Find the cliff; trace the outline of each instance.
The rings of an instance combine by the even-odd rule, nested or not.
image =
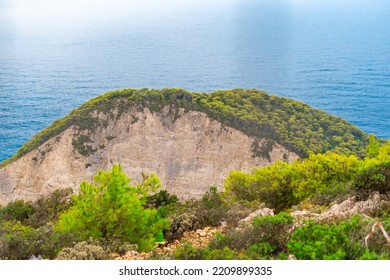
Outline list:
[[[17,154],[1,164],[0,175],[0,205],[16,199],[33,200],[58,188],[72,187],[76,190],[82,180],[91,180],[93,175],[100,169],[109,169],[113,163],[120,163],[128,175],[135,180],[141,179],[143,173],[156,172],[161,179],[164,188],[182,198],[200,197],[209,186],[214,185],[221,187],[224,179],[231,170],[245,170],[282,160],[291,162],[310,153],[332,150],[359,154],[367,142],[365,134],[343,120],[311,108],[304,104],[288,99],[271,96],[256,90],[219,91],[210,94],[192,93],[182,90],[134,90],[130,89],[107,93],[88,102],[39,133],[22,147]]]

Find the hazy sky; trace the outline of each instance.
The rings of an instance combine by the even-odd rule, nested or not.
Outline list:
[[[130,17],[135,24],[145,25],[153,24],[154,19],[160,18],[154,22],[162,22],[161,18],[166,19],[168,21],[178,18],[185,18],[187,14],[191,14],[192,17],[196,16],[198,8],[207,9],[212,12],[218,13],[218,6],[223,5],[226,7],[230,7],[233,12],[240,13],[240,5],[247,1],[253,1],[253,3],[281,3],[281,8],[293,10],[294,8],[301,9],[308,7],[320,9],[325,5],[327,10],[331,9],[335,11],[339,10],[349,11],[344,7],[349,7],[362,10],[367,9],[376,4],[388,1],[386,0],[0,0],[0,33],[12,33],[22,31],[26,34],[40,32],[43,34],[47,31],[53,33],[52,31],[60,32],[76,28],[87,29],[92,26],[103,26],[107,23],[112,24],[121,24],[121,22],[127,22]]]

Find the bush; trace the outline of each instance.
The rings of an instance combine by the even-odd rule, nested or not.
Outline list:
[[[286,252],[286,246],[289,236],[289,232],[292,226],[293,218],[289,213],[282,212],[274,216],[268,216],[255,218],[251,227],[243,229],[231,229],[225,234],[218,234],[208,247],[212,250],[216,248],[220,250],[227,247],[237,252],[242,252],[245,256],[245,258],[253,258],[260,259],[274,257],[282,252]]]
[[[149,195],[147,198],[146,207],[158,209],[158,208],[163,207],[168,205],[177,203],[178,202],[178,198],[176,195],[172,195],[165,190],[162,190],[157,193],[152,195]]]
[[[333,201],[336,197],[344,196],[349,191],[348,184],[358,173],[360,161],[356,156],[348,156],[336,154],[318,154],[316,155],[311,155],[306,159],[298,163],[294,163],[296,169],[298,174],[297,180],[293,182],[295,191],[295,196],[301,201],[308,199],[319,205],[326,205]]]
[[[272,165],[256,169],[253,170],[252,175],[237,171],[232,171],[226,180],[225,189],[228,196],[233,195],[237,199],[251,202],[256,201],[264,202],[269,207],[273,208],[277,212],[290,207],[296,203],[294,195],[292,182],[297,175],[292,165],[282,161],[278,161]]]
[[[220,192],[218,192],[216,187],[210,187],[200,200],[188,200],[183,203],[177,203],[171,209],[170,207],[168,216],[171,224],[170,228],[166,233],[166,237],[169,241],[180,238],[184,232],[203,228],[209,226],[211,227],[220,226],[222,222],[226,222],[228,218],[236,220],[238,217],[231,213],[227,216],[229,208],[227,204],[224,200]],[[241,211],[238,215],[242,214]]]
[[[370,231],[370,226],[358,215],[347,221],[343,221],[338,223],[326,224],[317,224],[312,220],[308,222],[303,226],[296,229],[287,245],[289,253],[297,257],[297,259],[310,260],[323,260],[327,259],[342,260],[340,259],[351,260],[362,258],[365,254],[364,238]]]
[[[108,256],[103,248],[100,243],[92,239],[87,240],[89,241],[83,241],[76,244],[72,247],[67,247],[62,249],[59,253],[56,259],[61,260],[107,260]]]
[[[118,237],[124,242],[128,242],[138,245],[139,250],[143,251],[151,249],[161,235],[162,230],[166,229],[169,225],[166,219],[159,217],[155,209],[149,209],[144,207],[148,192],[156,190],[160,185],[159,179],[154,175],[144,178],[143,182],[135,186],[130,186],[129,181],[119,165],[114,165],[111,171],[106,172],[101,171],[94,177],[98,185],[83,182],[80,187],[79,195],[73,197],[73,206],[61,216],[59,221],[55,228],[59,232],[73,232],[78,235],[80,240],[86,240],[91,237],[95,239],[104,239],[114,237]]]
[[[220,249],[201,248],[197,248],[193,247],[193,245],[189,243],[185,243],[185,244],[177,249],[174,254],[174,258],[180,260],[235,260],[240,259],[240,256],[234,251],[227,247]]]
[[[288,209],[302,201],[309,199],[314,203],[325,205],[331,202],[337,197],[345,195],[348,190],[348,184],[358,172],[360,162],[357,157],[334,154],[329,154],[325,155],[317,154],[301,161],[297,161],[291,164],[279,161],[269,166],[254,169],[250,174],[238,171],[232,171],[229,175],[225,182],[226,195],[231,196],[239,201],[247,201],[251,202],[255,201],[264,202],[267,206],[272,208],[277,212]]]
[[[75,241],[75,238],[72,233],[62,234],[53,231],[50,225],[45,226],[38,229],[23,225],[18,221],[8,221],[0,223],[0,259],[19,259],[23,260],[28,259],[34,255],[37,256],[41,256],[47,259],[53,259],[63,247],[68,245]]]
[[[370,193],[374,191],[377,191],[381,193],[385,193],[390,191],[390,161],[386,162],[380,163],[372,165],[363,169],[360,173],[355,179],[353,184],[353,188],[357,191],[360,196],[366,199]]]
[[[22,225],[19,221],[5,221],[0,224],[0,259],[19,260],[25,259],[29,259],[34,252],[34,246],[37,240],[34,235],[34,230],[30,227]]]
[[[26,222],[26,224],[32,227],[37,228],[45,225],[49,222],[57,219],[59,214],[67,210],[71,205],[70,200],[70,196],[73,192],[73,188],[67,188],[65,189],[60,189],[56,190],[50,194],[46,197],[42,197],[33,203],[33,213],[31,214]]]
[[[138,250],[138,246],[136,244],[132,244],[129,242],[123,242],[120,238],[114,237],[112,237],[112,238],[104,240],[103,241],[103,248],[109,253],[113,253],[124,254],[129,251],[136,251]]]
[[[169,241],[176,240],[174,239],[179,239],[186,231],[190,231],[195,229],[200,228],[197,224],[196,222],[198,218],[195,214],[186,212],[178,215],[175,215],[170,221],[170,227],[165,233],[165,238]]]
[[[30,202],[26,202],[23,200],[17,200],[13,202],[9,202],[6,207],[0,209],[0,220],[10,221],[14,220],[15,221],[25,222],[34,212],[34,208]]]

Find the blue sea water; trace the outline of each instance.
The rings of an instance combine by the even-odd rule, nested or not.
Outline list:
[[[36,133],[89,99],[112,89],[149,87],[153,88],[180,87],[188,90],[209,92],[217,89],[244,88],[258,88],[277,95],[294,98],[348,120],[366,132],[390,139],[390,5],[390,1],[381,0],[196,0],[179,1],[175,0],[136,0],[132,1],[116,0],[75,1],[71,0],[15,0],[0,2],[0,161],[14,154],[21,145]]]

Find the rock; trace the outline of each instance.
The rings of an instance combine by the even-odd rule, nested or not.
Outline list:
[[[304,219],[313,219],[317,221],[343,217],[350,216],[357,214],[368,215],[380,207],[384,203],[389,200],[383,200],[384,197],[379,194],[379,192],[374,192],[369,195],[368,200],[362,201],[358,201],[355,195],[349,198],[340,203],[332,205],[329,209],[321,213],[322,214],[312,213],[309,210],[295,211],[291,214],[298,222]]]
[[[32,255],[29,260],[42,260],[42,256],[40,255],[39,254],[37,258],[35,255]]]
[[[297,259],[293,254],[289,254],[287,260],[297,260]]]
[[[296,219],[305,219],[315,218],[321,215],[317,213],[312,213],[309,211],[305,209],[301,211],[295,211],[292,213],[290,214]]]
[[[205,231],[201,230],[198,229],[196,232],[199,236],[203,237],[207,236],[207,233]]]
[[[274,213],[272,209],[265,207],[260,209],[259,209],[254,212],[253,212],[247,217],[243,219],[238,222],[239,227],[244,227],[252,224],[254,218],[259,217],[270,216],[274,216]]]
[[[113,252],[109,254],[109,258],[111,259],[115,259],[119,257],[121,255],[117,254],[119,253]]]
[[[175,240],[170,243],[161,244],[161,246],[155,248],[152,252],[148,253],[139,253],[135,251],[128,251],[125,255],[115,258],[118,260],[146,260],[151,258],[154,254],[161,255],[165,255],[169,260],[169,255],[175,251],[181,246],[186,243],[191,243],[193,247],[197,248],[206,246],[212,240],[217,232],[222,232],[226,228],[220,227],[215,228],[207,227],[206,228],[193,231],[185,232],[180,240]]]

